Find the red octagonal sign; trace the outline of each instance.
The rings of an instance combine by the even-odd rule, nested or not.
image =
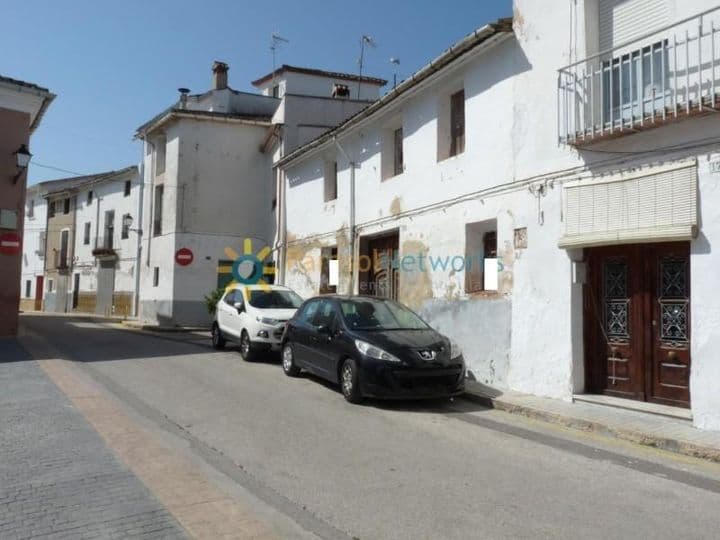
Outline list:
[[[12,232],[8,232],[6,233],[0,234],[0,253],[7,255],[12,255],[20,253],[21,249],[21,237],[18,233]]]
[[[193,262],[194,258],[194,254],[190,249],[186,248],[181,248],[176,252],[175,256],[175,260],[178,265],[183,266],[188,266]]]

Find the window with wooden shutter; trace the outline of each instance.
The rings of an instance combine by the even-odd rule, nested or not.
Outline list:
[[[402,173],[404,169],[403,142],[403,127],[394,130],[393,136],[394,150],[394,176]]]
[[[326,161],[324,167],[324,201],[327,202],[337,199],[337,161]]]
[[[464,89],[451,95],[450,113],[451,127],[451,142],[449,155],[454,156],[463,152],[465,148],[465,100]]]

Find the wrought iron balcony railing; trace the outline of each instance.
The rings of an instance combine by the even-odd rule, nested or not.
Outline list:
[[[691,116],[720,111],[720,6],[652,32],[632,41],[599,53],[560,69],[558,77],[558,129],[560,143],[578,146],[650,128]]]

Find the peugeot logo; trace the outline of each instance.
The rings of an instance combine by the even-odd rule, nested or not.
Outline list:
[[[423,351],[418,351],[418,353],[423,360],[431,361],[436,359],[436,351],[430,350],[421,350]]]

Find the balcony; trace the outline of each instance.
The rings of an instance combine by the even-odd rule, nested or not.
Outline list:
[[[93,256],[101,260],[113,260],[119,258],[114,246],[112,230],[104,238],[96,240],[96,244],[92,252]]]
[[[720,52],[720,7],[710,10],[648,34],[560,69],[558,77],[558,130],[560,143],[578,147],[661,126],[691,117],[720,112]]]

